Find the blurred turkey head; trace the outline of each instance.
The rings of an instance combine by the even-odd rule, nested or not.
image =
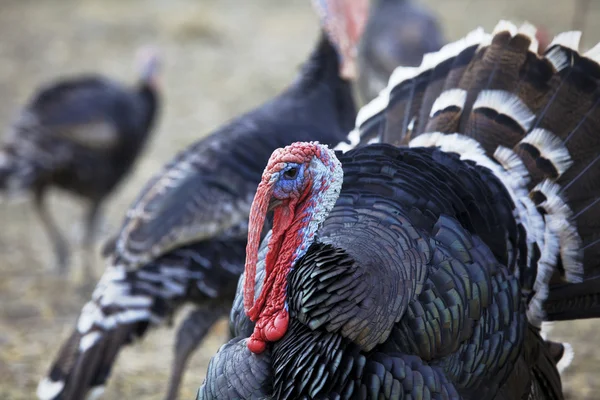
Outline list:
[[[137,50],[136,55],[136,65],[140,81],[158,90],[160,85],[159,75],[160,77],[161,63],[160,54],[157,48],[150,46],[145,46]]]
[[[397,66],[408,66],[415,67],[420,65],[424,54],[439,50],[445,42],[444,36],[435,15],[429,10],[411,0],[373,0],[370,13],[358,52],[358,70],[359,74],[357,84],[361,103],[365,103],[373,99],[387,85],[389,77]]]
[[[369,0],[312,0],[312,3],[321,21],[321,25],[328,35],[331,41],[337,47],[340,58],[340,77],[351,80],[357,79],[357,65],[358,45],[364,30],[365,25],[367,21],[369,10]]]
[[[549,32],[544,26],[538,24],[537,29],[535,36],[538,42],[538,52],[541,56],[545,51],[549,44],[551,43],[552,37]]]

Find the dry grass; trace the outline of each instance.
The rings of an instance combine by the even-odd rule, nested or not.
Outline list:
[[[153,42],[161,47],[166,61],[164,78],[165,104],[159,130],[136,170],[111,201],[106,211],[107,226],[112,230],[117,228],[123,212],[146,180],[177,151],[233,116],[267,99],[291,80],[317,35],[316,20],[307,0],[257,0],[250,2],[227,0],[47,0],[1,0],[0,12],[0,124],[7,124],[15,111],[37,84],[57,76],[87,71],[99,71],[124,81],[134,78],[132,58],[137,46]],[[0,398],[10,400],[32,398],[39,379],[70,329],[83,303],[90,293],[54,276],[49,270],[51,259],[46,238],[41,232],[29,203],[0,206],[0,305]],[[448,37],[455,38],[481,23],[490,29],[500,17],[543,23],[553,31],[569,29],[574,3],[563,0],[507,1],[425,0],[427,4],[434,5],[443,19]],[[144,342],[123,352],[115,369],[105,399],[131,398],[160,399],[164,392],[171,356],[172,331],[164,328],[150,334]],[[552,337],[572,341],[577,357],[565,376],[566,391],[574,398],[593,399],[600,388],[595,372],[600,360],[600,352],[595,344],[598,321],[556,325]],[[220,324],[207,342],[194,357],[185,380],[181,398],[192,398],[203,378],[207,361],[225,338],[225,324]],[[76,200],[56,194],[51,201],[64,229],[73,237],[74,231],[68,222],[81,216]],[[585,45],[600,39],[600,31],[592,22],[600,13],[600,5],[593,4],[587,18]],[[101,274],[102,264],[98,259],[96,273]],[[74,268],[80,255],[76,253]]]

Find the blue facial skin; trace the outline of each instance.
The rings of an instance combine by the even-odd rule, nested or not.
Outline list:
[[[286,199],[295,196],[299,196],[304,184],[305,176],[304,174],[306,165],[294,163],[288,163],[279,173],[279,177],[275,183],[273,191],[273,197],[280,199]]]

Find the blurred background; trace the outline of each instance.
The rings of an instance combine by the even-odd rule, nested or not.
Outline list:
[[[139,46],[152,43],[160,48],[164,61],[162,84],[164,104],[156,132],[133,172],[107,204],[98,248],[109,233],[117,229],[125,210],[148,179],[178,151],[229,119],[273,96],[291,81],[311,48],[318,33],[317,19],[308,0],[138,0],[0,0],[0,126],[6,127],[38,84],[58,77],[87,72],[97,72],[124,82],[134,82],[134,53]],[[47,238],[41,230],[30,203],[25,201],[17,204],[0,204],[0,399],[33,399],[39,378],[45,372],[91,291],[74,284],[73,278],[59,278],[51,269],[53,259]],[[455,40],[480,24],[490,31],[500,18],[542,24],[552,34],[575,28],[584,30],[583,47],[588,48],[600,40],[600,1],[590,1],[586,12],[576,16],[587,0],[422,0],[438,17],[448,40]],[[104,397],[108,399],[132,398],[161,399],[165,391],[171,358],[173,333],[163,329],[151,333],[141,345],[122,352]],[[600,350],[596,344],[600,321],[585,321],[577,323],[556,324],[551,335],[552,339],[572,342],[576,357],[564,376],[565,392],[573,399],[597,399],[600,382],[597,378]],[[192,398],[203,379],[208,360],[226,338],[226,324],[224,320],[193,357],[182,387],[180,398]],[[79,224],[83,210],[73,197],[53,193],[50,203],[58,222],[70,241],[81,234]],[[75,276],[81,254],[79,248],[73,244]],[[99,278],[103,266],[97,250],[95,273]]]

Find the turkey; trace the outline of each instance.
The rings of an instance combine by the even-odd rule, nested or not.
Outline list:
[[[542,322],[600,317],[600,224],[596,215],[600,212],[600,44],[583,55],[578,50],[580,31],[557,35],[540,58],[533,25],[519,27],[502,20],[491,35],[480,29],[426,57],[419,68],[397,68],[380,96],[358,112],[356,127],[349,135],[353,144],[344,154],[317,143],[295,143],[273,153],[262,176],[250,213],[246,264],[231,315],[234,338],[212,359],[197,398],[283,398],[392,399],[415,398],[461,399],[563,399],[557,364],[566,350],[562,344],[543,340],[540,330]],[[272,230],[259,247],[266,211],[273,211]]]
[[[84,223],[83,247],[87,251],[86,258],[90,258],[96,225],[103,203],[130,170],[148,140],[157,116],[159,104],[159,61],[157,51],[148,47],[138,51],[139,81],[132,89],[98,75],[87,75],[61,80],[40,89],[19,114],[5,137],[3,146],[0,150],[0,194],[4,193],[11,197],[26,193],[31,193],[36,211],[53,246],[59,273],[66,273],[69,257],[69,246],[50,214],[45,202],[48,189],[56,187],[74,194],[86,200],[89,204]],[[91,272],[88,267],[85,271],[89,278]]]
[[[437,20],[430,11],[413,0],[374,0],[371,5],[370,15],[358,50],[357,66],[359,71],[357,85],[360,100],[365,103],[375,98],[386,85],[391,74],[397,66],[419,66],[424,54],[439,50],[445,41],[444,36]]]
[[[229,312],[239,277],[244,267],[249,210],[264,166],[275,149],[297,140],[317,140],[334,145],[345,139],[348,131],[353,127],[356,116],[350,81],[340,75],[353,70],[351,66],[338,60],[339,55],[326,33],[322,33],[314,50],[294,83],[282,93],[262,106],[234,120],[183,151],[149,182],[127,212],[118,236],[106,249],[108,254],[107,269],[88,303],[84,306],[73,333],[63,345],[48,374],[39,384],[38,397],[42,399],[79,399],[102,390],[121,347],[143,336],[149,328],[171,318],[182,304],[193,303],[197,308],[184,320],[177,334],[175,352],[167,398],[176,399],[181,378],[189,356],[217,320]]]

